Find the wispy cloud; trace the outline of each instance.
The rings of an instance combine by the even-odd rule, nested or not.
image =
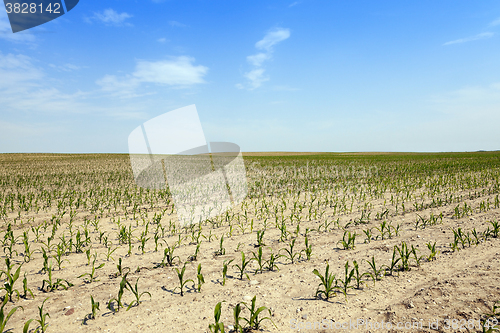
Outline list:
[[[494,33],[490,32],[486,32],[478,34],[477,35],[465,38],[455,40],[447,42],[443,44],[444,46],[449,45],[463,43],[477,40],[486,39],[490,38],[494,36]]]
[[[497,19],[493,21],[488,25],[492,26],[496,26],[500,25],[500,18]]]
[[[89,23],[93,21],[99,21],[104,23],[108,25],[121,26],[128,25],[126,26],[131,26],[131,24],[124,21],[133,16],[125,12],[119,13],[112,9],[107,9],[101,12],[95,12],[91,18],[84,19]]]
[[[173,27],[187,27],[187,25],[179,22],[177,21],[171,21],[167,22]]]
[[[135,70],[132,74],[121,77],[117,77],[113,75],[107,75],[95,82],[102,87],[103,91],[114,93],[122,97],[136,96],[136,90],[144,83],[150,83],[171,86],[188,86],[206,82],[202,79],[208,71],[207,67],[199,65],[197,66],[193,65],[195,59],[191,57],[183,56],[173,57],[167,60],[153,62],[147,61],[138,61]]]
[[[247,62],[252,65],[253,69],[243,75],[248,81],[246,85],[240,83],[236,85],[237,88],[242,89],[246,88],[250,90],[253,90],[261,86],[264,82],[269,80],[269,77],[265,75],[265,69],[262,67],[265,62],[271,59],[274,51],[274,46],[280,42],[289,38],[290,36],[290,30],[283,28],[276,28],[271,30],[259,41],[255,45],[256,49],[263,51],[253,55],[247,56]]]
[[[160,43],[164,43],[168,41],[166,38],[160,38],[156,40]]]
[[[287,7],[292,7],[297,5],[301,2],[298,1],[296,1],[292,3]]]
[[[6,12],[0,9],[0,39],[8,40],[9,41],[19,43],[27,43],[29,44],[35,42],[35,36],[31,33],[27,31],[17,32],[19,33],[13,33],[9,22],[8,17]]]
[[[59,71],[69,72],[76,71],[82,68],[83,67],[79,66],[67,63],[68,64],[58,65],[60,66],[53,64],[49,64],[50,67],[55,69]]]

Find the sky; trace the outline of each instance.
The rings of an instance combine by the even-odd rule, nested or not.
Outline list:
[[[235,142],[244,151],[314,151],[321,152],[380,151],[468,151],[500,149],[500,1],[441,0],[398,1],[322,0],[275,1],[169,0],[80,0],[79,4],[68,13],[46,24],[13,34],[5,11],[0,9],[0,152],[128,153],[128,135],[138,126],[169,111],[195,104],[207,141]]]

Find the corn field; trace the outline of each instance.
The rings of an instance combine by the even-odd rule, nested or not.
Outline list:
[[[429,322],[438,320],[442,331],[448,323],[453,331],[493,332],[498,328],[500,292],[499,218],[500,212],[500,152],[477,152],[473,153],[354,154],[244,155],[249,194],[241,204],[214,218],[189,225],[179,225],[174,202],[168,188],[155,190],[139,188],[135,184],[128,154],[0,154],[0,208],[2,253],[0,277],[2,281],[1,332],[61,332],[70,330],[152,332],[244,332],[257,331],[284,332],[297,330],[330,331],[336,322],[362,318],[366,325],[358,327],[359,331],[373,331],[366,322],[411,323],[423,331],[433,331]]]

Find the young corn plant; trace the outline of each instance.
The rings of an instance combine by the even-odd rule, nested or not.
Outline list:
[[[189,256],[188,260],[191,261],[196,261],[199,253],[201,243],[198,243],[196,247],[195,253],[193,255]]]
[[[54,281],[53,282],[52,275],[52,262],[50,262],[50,263],[47,270],[48,278],[43,280],[41,290],[45,292],[50,292],[56,290],[60,287],[66,290],[74,285],[64,279],[59,278]],[[66,283],[66,285],[63,284]]]
[[[493,304],[492,308],[489,312],[485,313],[483,313],[483,315],[480,321],[482,330],[483,333],[491,333],[498,332],[499,329],[500,331],[499,319],[500,321],[500,301],[498,301]]]
[[[283,256],[278,253],[276,256],[272,251],[272,249],[271,248],[271,253],[269,258],[266,262],[266,267],[264,268],[268,271],[274,271],[274,269],[280,270],[279,269],[276,263],[276,260]]]
[[[496,220],[494,221],[489,221],[493,228],[491,231],[491,236],[494,238],[498,238],[500,233],[500,223]]]
[[[88,276],[88,279],[85,279],[84,282],[87,283],[91,283],[99,280],[96,280],[96,271],[101,268],[104,267],[105,263],[101,263],[100,265],[96,267],[95,264],[95,263],[97,259],[97,254],[94,254],[94,258],[92,264],[92,268],[90,273],[85,273],[77,277],[79,278]]]
[[[374,257],[373,255],[371,261],[365,260],[370,266],[372,272],[367,272],[368,276],[370,276],[375,284],[375,281],[381,280],[381,277],[385,275],[385,271],[383,267],[381,268],[377,268]]]
[[[436,242],[433,243],[429,242],[425,244],[427,245],[427,246],[430,251],[430,253],[427,258],[428,261],[432,261],[435,260],[436,255],[440,252],[436,250]]]
[[[180,259],[179,256],[174,256],[174,251],[176,247],[175,245],[171,247],[167,244],[164,250],[164,255],[161,263],[160,263],[155,267],[163,267],[170,266],[170,267],[174,265],[174,261],[177,257],[180,263]]]
[[[138,290],[138,284],[139,276],[136,281],[135,286],[132,286],[129,281],[127,281],[127,285],[129,289],[133,294],[135,298],[128,306],[126,311],[128,311],[131,307],[135,306],[139,306],[141,302],[140,297],[141,299],[142,295],[146,294],[150,296],[150,298],[152,297],[150,293],[146,291],[145,291],[141,293]]]
[[[335,283],[340,282],[340,286],[339,290],[342,291],[347,301],[347,293],[348,289],[353,289],[354,287],[355,286],[350,286],[352,279],[353,278],[355,273],[355,269],[353,269],[349,271],[349,262],[347,261],[345,265],[345,272],[344,279],[342,280],[340,279]]]
[[[244,280],[243,279],[244,274],[247,278],[248,279],[250,279],[247,273],[245,273],[245,270],[248,265],[251,261],[253,259],[249,259],[247,260],[243,251],[241,251],[242,260],[240,265],[236,264],[232,266],[235,267],[238,269],[240,276],[240,280]]]
[[[257,253],[253,252],[252,251],[253,257],[251,260],[255,260],[257,263],[259,267],[256,269],[254,274],[257,274],[258,272],[263,273],[263,267],[265,263],[263,259],[263,254],[262,247],[259,247]]]
[[[386,266],[385,265],[386,273],[386,274],[393,275],[394,270],[398,270],[398,262],[402,259],[399,257],[398,259],[397,254],[397,246],[394,246],[393,251],[392,259],[390,265]]]
[[[45,303],[49,298],[48,296],[42,303],[42,305],[38,307],[39,313],[39,319],[29,319],[25,324],[23,329],[23,333],[27,333],[29,331],[29,327],[31,323],[31,322],[36,321],[39,325],[35,330],[35,332],[38,332],[45,333],[48,326],[46,319],[48,316],[50,319],[50,315],[48,313],[44,313],[44,312],[43,308]]]
[[[220,246],[219,250],[214,253],[215,256],[218,256],[225,255],[226,252],[223,246],[224,236],[223,234],[220,239]]]
[[[353,276],[356,282],[356,289],[360,290],[363,283],[367,284],[366,283],[363,279],[364,276],[368,276],[370,275],[366,272],[360,274],[359,270],[359,266],[356,260],[353,261],[354,270],[355,274]]]
[[[179,281],[180,286],[175,288],[174,291],[178,288],[180,289],[180,296],[182,296],[184,295],[184,291],[183,291],[185,286],[188,282],[192,282],[193,283],[193,287],[194,289],[195,282],[191,279],[184,280],[184,276],[186,267],[186,263],[185,262],[181,270],[177,269],[179,268],[174,268],[177,274]]]
[[[265,320],[269,320],[277,329],[277,327],[270,317],[273,316],[271,312],[267,307],[263,306],[259,307],[258,309],[256,305],[255,306],[256,301],[256,297],[255,295],[252,299],[251,305],[249,306],[244,302],[241,303],[250,311],[250,316],[247,320],[247,318],[240,318],[247,323],[249,329],[252,330],[259,330],[261,323]],[[269,317],[267,317],[259,318],[259,316],[262,312],[267,310]]]
[[[120,308],[124,307],[124,304],[122,303],[122,299],[124,292],[127,288],[127,284],[128,284],[127,278],[128,272],[122,276],[122,279],[119,286],[119,289],[117,297],[112,299],[108,302],[108,304],[107,308],[115,313],[115,312],[119,311]],[[114,310],[113,304],[116,300],[117,306],[116,310],[115,308]]]
[[[372,239],[373,238],[372,229],[368,228],[369,229],[363,230],[363,231],[366,236],[366,238],[364,242],[365,243],[370,243],[370,242]]]
[[[305,249],[303,251],[306,257],[306,259],[308,262],[311,258],[312,254],[312,245],[309,244],[308,238],[309,237],[305,236]]]
[[[279,251],[284,250],[285,252],[286,253],[282,256],[290,260],[291,264],[294,264],[295,258],[300,256],[300,252],[294,252],[295,242],[296,242],[296,238],[293,238],[288,245],[290,246],[287,248],[283,248]]]
[[[242,311],[241,303],[238,303],[233,309],[234,326],[234,331],[236,332],[243,333],[244,331],[244,327],[240,324],[240,320],[243,318],[240,315]]]
[[[129,271],[130,273],[130,268],[128,267],[123,267],[122,262],[122,258],[119,258],[118,263],[116,266],[117,267],[117,271],[113,276],[115,277],[122,276],[125,272],[126,269],[128,274]]]
[[[62,245],[58,244],[57,246],[55,259],[58,267],[58,270],[61,270],[61,266],[64,261],[67,261],[69,264],[69,260],[67,259],[63,259],[62,256],[65,255],[66,255],[66,253]]]
[[[263,239],[265,231],[266,230],[261,230],[263,231],[257,231],[257,245],[256,243],[255,247],[260,247],[265,246],[264,241],[263,243]]]
[[[354,249],[355,247],[355,239],[357,235],[356,233],[353,234],[352,235],[350,231],[345,231],[343,235],[343,239],[336,243],[341,243],[343,247],[343,249]]]
[[[23,284],[23,295],[21,295],[21,298],[26,299],[27,299],[29,293],[34,300],[34,295],[30,288],[28,288],[27,278],[26,276],[26,272],[24,273]]]
[[[2,302],[2,305],[0,309],[0,332],[4,332],[8,322],[12,315],[20,308],[20,309],[24,310],[21,306],[17,306],[12,308],[7,315],[4,311],[5,306],[8,302],[8,298],[5,297]]]
[[[5,274],[6,276],[6,280],[3,285],[3,287],[0,287],[0,290],[5,290],[6,294],[2,298],[7,299],[12,302],[12,297],[13,295],[17,295],[17,299],[21,298],[20,297],[20,294],[18,290],[13,288],[15,283],[18,279],[20,274],[20,270],[22,265],[19,265],[17,269],[14,273],[11,273],[12,266],[10,264],[10,260],[8,257],[4,260],[6,261],[7,270],[0,273],[0,277],[1,276]]]
[[[214,310],[214,315],[215,323],[211,324],[209,324],[209,328],[210,332],[215,333],[224,333],[224,325],[223,323],[219,321],[221,316],[221,312],[222,302],[226,302],[224,301],[217,303]]]
[[[412,251],[410,250],[405,242],[401,242],[401,248],[397,246],[395,246],[395,248],[398,252],[400,257],[400,261],[401,263],[399,266],[399,270],[405,271],[409,271],[410,269],[410,257],[412,253]]]
[[[204,278],[201,272],[201,263],[200,263],[197,268],[197,279],[198,283],[197,288],[198,292],[201,292],[201,287],[205,282]]]
[[[316,276],[320,278],[321,282],[318,286],[315,297],[320,299],[319,296],[324,295],[326,301],[332,296],[336,296],[336,290],[340,288],[337,284],[337,279],[336,281],[335,275],[329,272],[329,264],[327,264],[325,274],[321,275],[317,269],[314,269],[313,272]],[[324,290],[319,290],[322,286]]]
[[[91,300],[91,313],[87,314],[84,318],[82,324],[87,325],[87,321],[90,320],[95,320],[96,318],[97,311],[99,311],[100,310],[99,305],[100,307],[100,303],[95,301],[92,295],[90,296]]]
[[[228,264],[229,266],[234,259],[230,259],[232,260],[225,260],[223,263],[223,267],[222,276],[223,274],[222,284],[224,287],[226,280],[227,276]]]

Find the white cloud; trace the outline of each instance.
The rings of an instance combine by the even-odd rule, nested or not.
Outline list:
[[[254,68],[243,75],[249,81],[246,87],[250,90],[253,90],[261,86],[263,82],[268,81],[270,78],[264,75],[265,71],[262,67],[264,62],[271,59],[274,50],[273,47],[280,42],[289,38],[290,37],[290,33],[289,29],[280,28],[276,28],[269,31],[262,40],[258,41],[255,45],[256,49],[264,51],[253,55],[247,56],[247,60]],[[244,89],[246,86],[240,83],[235,86],[239,89]]]
[[[265,50],[269,52],[271,52],[274,45],[280,42],[289,38],[290,37],[290,33],[289,29],[277,28],[268,32],[262,40],[258,41],[254,46],[258,49]]]
[[[76,71],[82,68],[82,67],[75,65],[67,63],[67,64],[60,65],[58,66],[54,64],[49,64],[50,67],[55,69],[59,71],[69,72]]]
[[[494,21],[490,23],[490,26],[495,26],[500,25],[500,18],[499,18]]]
[[[292,3],[287,7],[292,7],[297,5],[301,2],[298,1],[296,1]]]
[[[107,9],[102,12],[95,12],[93,17],[92,18],[86,20],[89,22],[93,20],[97,20],[109,25],[113,25],[118,26],[126,25],[131,26],[131,24],[127,23],[125,23],[125,20],[132,17],[133,16],[125,12],[121,13],[119,13],[112,9]]]
[[[474,36],[469,37],[455,40],[444,43],[443,45],[449,45],[463,43],[477,40],[490,38],[494,36],[494,33],[490,32],[484,32],[486,33],[481,33]]]
[[[165,38],[160,38],[156,40],[160,43],[164,43],[167,42],[167,39]]]
[[[263,84],[262,83],[269,80],[269,78],[264,76],[264,69],[260,68],[259,69],[255,69],[245,74],[244,76],[250,81],[251,89],[254,89],[259,87]]]
[[[169,21],[169,24],[173,27],[186,27],[188,26],[184,24],[177,21]]]
[[[13,33],[8,18],[6,11],[0,10],[0,39],[8,40],[8,41],[20,43],[33,43],[35,40],[35,36],[31,33],[27,31],[17,32],[19,33]]]
[[[264,61],[269,60],[271,57],[271,55],[266,53],[257,53],[259,54],[252,55],[247,57],[247,61],[251,64],[256,67],[260,67]]]
[[[95,82],[102,87],[103,91],[113,92],[124,97],[132,95],[135,96],[135,91],[144,83],[149,83],[172,86],[187,86],[206,82],[202,79],[208,71],[207,67],[199,65],[197,66],[193,65],[195,59],[187,56],[181,56],[155,62],[145,61],[138,61],[135,70],[132,74],[119,78],[113,75],[107,75]]]

